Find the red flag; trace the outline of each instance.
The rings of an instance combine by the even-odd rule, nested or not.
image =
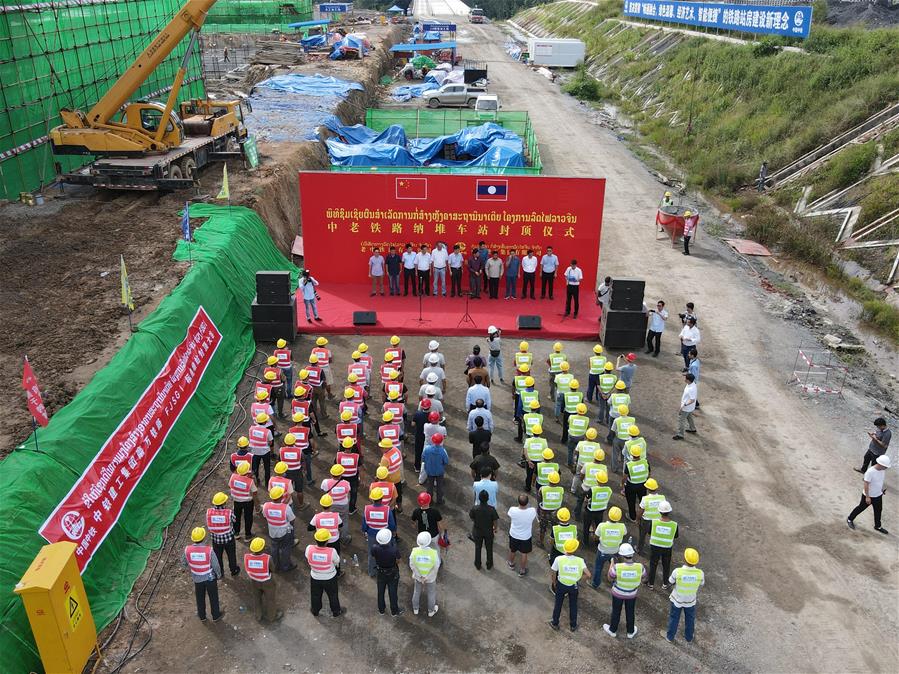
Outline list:
[[[38,424],[45,428],[48,424],[49,420],[38,385],[38,383],[26,355],[24,366],[22,385],[27,394],[28,400],[28,407],[31,414]]]
[[[407,178],[396,178],[395,185],[397,199],[409,199],[422,200],[427,199],[428,190],[427,189],[427,178]]]

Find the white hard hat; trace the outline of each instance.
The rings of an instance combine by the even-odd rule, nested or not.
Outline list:
[[[436,395],[437,390],[435,386],[428,384],[425,389],[425,393],[427,396],[431,396]]]
[[[495,325],[490,325],[487,329],[488,334],[492,334],[497,332],[498,330]]]
[[[438,349],[439,347],[439,343],[435,340],[431,340],[428,345],[429,350],[434,351]]]
[[[890,457],[885,454],[877,457],[876,462],[881,465],[887,468],[891,467],[891,461]]]
[[[438,376],[436,373],[432,372],[427,375],[426,380],[429,384],[433,384],[437,382],[438,380]]]
[[[376,539],[377,543],[384,545],[388,544],[392,537],[391,531],[386,527],[381,529],[377,531]]]
[[[439,357],[435,354],[431,354],[428,359],[428,363],[435,364],[439,363]]]
[[[630,557],[634,555],[634,551],[633,546],[627,543],[624,543],[619,547],[618,554],[625,557]]]
[[[673,510],[670,502],[666,501],[662,501],[657,508],[660,513],[669,513]]]
[[[427,532],[422,532],[418,534],[416,541],[419,547],[425,547],[429,546],[432,540],[431,534]]]

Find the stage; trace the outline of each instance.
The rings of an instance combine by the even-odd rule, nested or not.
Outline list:
[[[419,298],[411,296],[370,296],[370,285],[338,285],[322,284],[318,289],[320,297],[318,308],[322,321],[307,322],[301,295],[297,295],[297,317],[299,333],[454,336],[483,335],[490,324],[499,327],[505,337],[578,340],[598,340],[601,313],[590,287],[582,287],[578,319],[564,318],[565,287],[556,290],[553,300],[528,299],[506,300],[502,298],[502,283],[499,299],[470,299],[468,309],[472,322],[463,322],[466,306],[466,298],[424,296],[421,300],[421,323],[419,319]],[[543,324],[541,330],[518,330],[517,317],[523,315],[540,315]],[[357,311],[376,311],[378,322],[374,325],[353,326],[353,314]]]

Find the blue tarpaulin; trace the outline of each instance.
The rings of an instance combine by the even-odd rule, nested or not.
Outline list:
[[[413,157],[423,164],[435,159],[443,150],[446,145],[452,144],[456,145],[456,155],[465,155],[473,157],[478,157],[487,151],[496,141],[506,141],[517,144],[519,154],[523,152],[523,145],[520,137],[516,134],[493,122],[478,126],[464,128],[453,134],[435,138],[421,139],[412,139],[409,143]]]
[[[426,42],[439,42],[441,38],[441,34],[436,31],[427,31],[424,33],[423,40]]]
[[[391,52],[407,52],[422,51],[442,49],[456,49],[457,43],[453,41],[451,42],[429,43],[406,43],[393,45],[390,49]]]
[[[367,143],[351,145],[328,139],[326,143],[332,164],[339,166],[357,166],[361,167],[380,166],[413,166],[418,165],[407,150],[403,146],[386,143]]]
[[[309,49],[307,48],[326,46],[327,44],[327,35],[323,34],[312,36],[306,38],[302,38],[300,42],[304,49]]]
[[[414,98],[418,98],[422,96],[424,92],[439,88],[437,84],[433,82],[426,82],[422,84],[408,85],[403,85],[395,87],[391,93],[391,97],[398,102],[404,102]]]
[[[330,59],[335,60],[342,58],[348,53],[357,54],[361,52],[364,56],[369,51],[364,45],[363,39],[353,35],[347,35],[341,40],[337,42],[333,45],[333,50],[329,57]]]
[[[351,82],[339,79],[332,76],[326,76],[319,74],[310,75],[296,74],[289,74],[272,77],[257,84],[255,88],[264,88],[287,93],[304,94],[314,96],[336,96],[345,97],[352,90],[364,90],[363,86],[359,83]]]
[[[479,156],[467,161],[436,160],[429,165],[436,167],[444,166],[449,167],[526,167],[526,162],[522,153],[520,141],[500,139],[493,142],[489,149]]]
[[[331,115],[324,120],[322,125],[340,137],[343,141],[353,144],[376,143],[389,143],[405,147],[407,143],[405,131],[401,125],[391,125],[379,134],[368,127],[360,124],[345,127],[337,116]]]
[[[327,25],[330,23],[330,20],[313,20],[311,21],[306,21],[288,24],[288,28],[307,28],[316,26]]]

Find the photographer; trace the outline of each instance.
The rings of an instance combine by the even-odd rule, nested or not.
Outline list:
[[[319,297],[316,288],[320,283],[312,277],[310,271],[307,269],[303,271],[300,281],[300,287],[302,292],[306,318],[308,323],[312,323],[312,316],[317,321],[322,321],[317,310],[317,300]]]
[[[489,373],[492,380],[496,382],[496,371],[498,371],[500,383],[505,383],[503,376],[503,364],[501,348],[501,331],[493,325],[488,327],[487,334],[489,355],[488,359]]]

